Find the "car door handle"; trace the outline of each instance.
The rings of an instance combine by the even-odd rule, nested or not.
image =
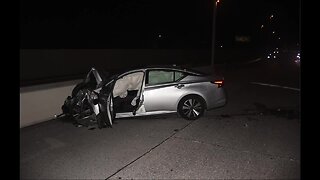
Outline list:
[[[174,86],[177,88],[180,89],[185,86],[183,85],[185,84],[179,84]]]

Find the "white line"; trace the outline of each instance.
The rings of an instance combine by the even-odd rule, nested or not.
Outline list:
[[[258,58],[244,63],[244,64],[248,64],[260,61],[261,59],[262,61],[262,58]]]
[[[300,91],[300,89],[296,88],[289,87],[277,85],[263,83],[255,82],[249,82],[252,84],[260,85],[264,86],[275,87],[287,89],[298,91]]]

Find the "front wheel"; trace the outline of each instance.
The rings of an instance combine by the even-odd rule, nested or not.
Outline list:
[[[192,96],[187,96],[181,99],[178,106],[178,113],[184,118],[188,120],[195,120],[199,118],[204,114],[205,106],[205,102],[199,96],[191,95]]]

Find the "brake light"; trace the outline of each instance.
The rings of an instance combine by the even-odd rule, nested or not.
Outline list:
[[[216,80],[211,83],[218,85],[218,88],[222,87],[224,84],[224,80]]]

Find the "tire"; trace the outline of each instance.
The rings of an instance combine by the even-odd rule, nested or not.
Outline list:
[[[204,114],[205,106],[205,101],[200,97],[196,95],[190,95],[181,99],[178,105],[178,111],[179,115],[187,120],[195,120],[199,118]]]

